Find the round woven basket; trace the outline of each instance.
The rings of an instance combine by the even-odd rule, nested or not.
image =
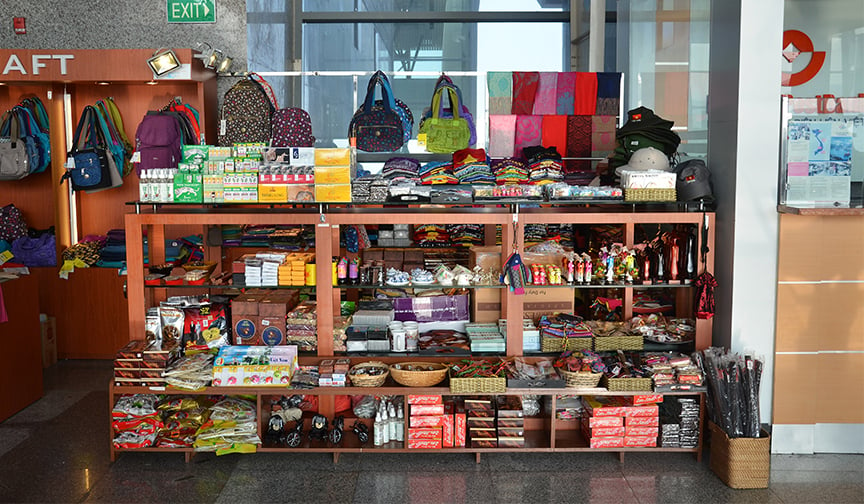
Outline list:
[[[389,373],[389,366],[383,362],[375,361],[369,361],[356,364],[349,370],[349,377],[353,385],[359,387],[379,387],[383,385]],[[383,373],[375,375],[363,374],[362,371],[368,369],[384,369]],[[361,373],[357,374],[359,370]]]
[[[602,377],[603,373],[580,372],[572,372],[561,369],[557,370],[561,374],[565,381],[565,386],[568,388],[592,388],[597,387]]]
[[[440,363],[420,362],[404,362],[391,365],[390,372],[394,380],[401,385],[412,387],[428,387],[436,385],[443,381],[446,376],[448,371],[448,367]]]

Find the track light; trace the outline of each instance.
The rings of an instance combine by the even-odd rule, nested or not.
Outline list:
[[[196,50],[198,53],[194,57],[201,60],[204,67],[210,69],[214,70],[218,73],[227,73],[233,63],[233,58],[225,55],[223,51],[217,48],[213,48],[209,43],[203,42],[198,42]]]

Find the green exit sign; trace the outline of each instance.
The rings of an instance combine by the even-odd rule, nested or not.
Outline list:
[[[216,23],[216,0],[167,0],[167,17],[168,23]]]

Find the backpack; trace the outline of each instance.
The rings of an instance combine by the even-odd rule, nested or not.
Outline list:
[[[199,112],[190,105],[183,103],[181,97],[175,97],[163,111],[169,111],[177,114],[178,119],[181,121],[181,127],[184,134],[183,145],[196,145],[205,143],[200,131]]]
[[[180,125],[175,113],[165,112],[148,112],[143,118],[136,131],[136,148],[140,155],[140,160],[136,165],[136,171],[140,175],[142,169],[167,168],[176,168],[181,159],[182,134]]]
[[[236,83],[225,93],[220,114],[220,128],[218,142],[220,146],[231,146],[236,143],[260,142],[269,143],[271,136],[271,120],[276,107],[262,84],[257,81],[251,76]]]
[[[315,138],[312,134],[312,127],[310,115],[306,111],[301,108],[286,108],[277,110],[273,115],[271,127],[271,146],[276,147],[313,147],[315,142]]]

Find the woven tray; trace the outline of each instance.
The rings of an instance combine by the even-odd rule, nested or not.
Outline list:
[[[663,189],[659,188],[624,188],[624,201],[677,201],[677,196],[676,189],[672,188]]]
[[[642,350],[644,347],[644,337],[640,335],[627,336],[623,335],[611,336],[597,337],[593,338],[594,342],[594,351],[600,351],[629,350]]]
[[[440,363],[420,362],[403,362],[391,365],[389,370],[393,380],[402,385],[412,387],[430,387],[439,384],[447,375],[448,367]],[[425,368],[432,367],[434,370],[411,370],[403,369],[408,366],[421,366]],[[402,369],[397,368],[398,365]]]
[[[565,386],[568,388],[573,388],[577,389],[582,388],[595,388],[599,382],[604,373],[576,372],[572,372],[561,369],[557,369],[565,381]]]
[[[450,392],[453,394],[499,394],[506,393],[506,377],[481,377],[465,378],[453,377],[451,373],[450,380]]]
[[[389,373],[389,366],[382,362],[372,361],[355,364],[349,372],[349,377],[353,385],[359,387],[379,387],[383,385]],[[363,374],[359,375],[353,374],[358,370],[366,368],[380,368],[385,370],[385,372],[379,375],[372,376]]]
[[[559,338],[545,337],[541,336],[541,352],[561,352],[565,350],[591,350],[592,346],[592,338]]]
[[[718,426],[709,420],[709,427],[711,434],[710,469],[729,487],[738,489],[753,488],[768,488],[770,472],[770,435],[762,429],[760,438],[731,438]]]
[[[648,392],[653,391],[653,384],[651,378],[610,378],[604,375],[601,382],[604,387],[611,391],[619,392],[640,391],[644,391]]]

